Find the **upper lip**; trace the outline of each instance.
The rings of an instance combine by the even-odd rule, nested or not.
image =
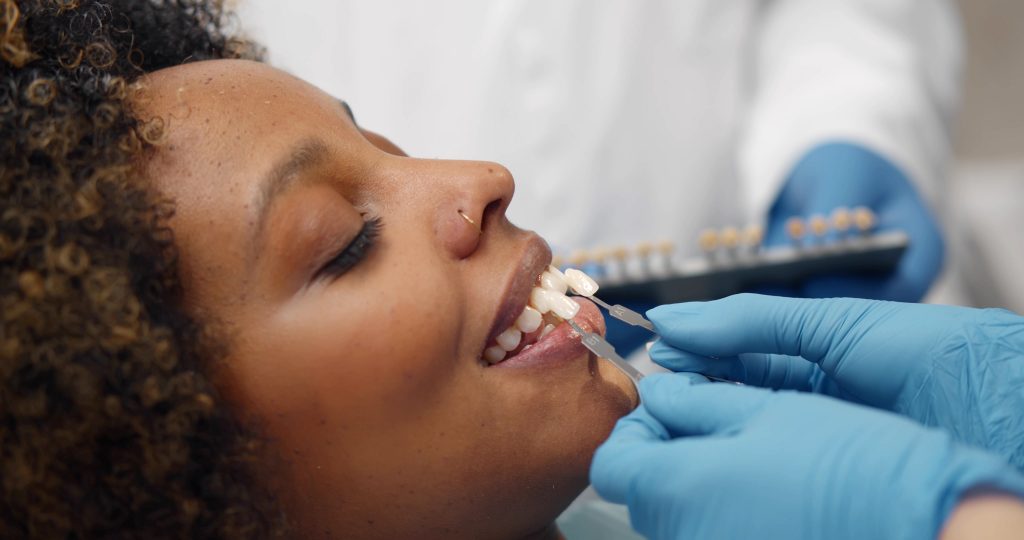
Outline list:
[[[529,237],[525,243],[522,253],[504,291],[490,331],[485,342],[484,347],[494,342],[498,334],[511,327],[522,312],[528,301],[531,292],[537,282],[537,278],[550,264],[552,257],[550,248],[542,238],[534,233],[529,233]]]

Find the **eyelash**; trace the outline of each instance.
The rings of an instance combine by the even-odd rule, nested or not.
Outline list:
[[[383,226],[383,220],[379,217],[374,217],[366,220],[363,226],[352,241],[336,256],[326,263],[317,274],[318,278],[334,279],[340,276],[362,261],[370,250],[375,246]]]

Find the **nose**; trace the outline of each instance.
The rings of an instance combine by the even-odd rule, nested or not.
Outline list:
[[[483,238],[503,220],[514,193],[514,181],[510,172],[502,165],[486,162],[453,162],[446,162],[442,176],[443,192],[434,217],[439,240],[452,257],[462,259],[470,256],[477,250]]]

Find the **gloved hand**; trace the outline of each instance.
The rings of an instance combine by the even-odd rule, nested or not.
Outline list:
[[[843,275],[816,277],[805,282],[790,294],[806,297],[851,297],[884,299],[902,301],[918,301],[923,297],[941,269],[944,252],[944,246],[940,230],[926,205],[904,174],[885,158],[863,147],[845,143],[831,143],[815,147],[795,166],[769,211],[765,241],[766,245],[783,245],[791,243],[785,227],[786,221],[792,217],[806,218],[814,214],[829,216],[835,208],[865,206],[877,213],[879,231],[898,229],[905,231],[910,239],[910,245],[897,269],[890,275],[882,277]]]
[[[1006,311],[848,299],[807,300],[743,294],[716,301],[661,306],[646,312],[662,337],[649,351],[654,362],[673,371],[692,371],[759,386],[815,392],[903,414],[923,424],[945,428],[960,440],[997,453],[1024,470],[1024,318]]]
[[[982,486],[1024,496],[1024,478],[998,457],[957,443],[943,431],[925,428],[899,416],[820,396],[719,384],[702,384],[681,373],[646,377],[639,386],[643,405],[619,422],[610,437],[596,452],[591,468],[591,480],[600,495],[610,501],[628,505],[634,529],[651,539],[730,538],[795,539],[933,539],[965,491]]]

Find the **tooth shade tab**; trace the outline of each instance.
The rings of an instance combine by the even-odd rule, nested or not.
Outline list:
[[[541,326],[543,319],[543,315],[537,310],[529,306],[526,306],[523,312],[517,319],[514,326],[523,333],[530,333],[535,331]]]
[[[828,233],[829,225],[828,220],[822,215],[813,215],[808,222],[809,226],[813,234],[818,237],[824,236]]]
[[[534,287],[530,296],[530,306],[532,307],[542,314],[550,312],[551,308],[549,298],[550,294],[557,294],[540,287]]]
[[[728,249],[735,249],[740,243],[740,231],[735,227],[725,227],[720,234],[721,245]]]
[[[843,207],[841,207],[834,210],[831,217],[834,228],[842,233],[850,230],[852,218],[849,210]]]
[[[786,222],[785,227],[790,238],[794,240],[801,240],[804,236],[806,232],[806,226],[804,221],[798,217],[791,217]]]
[[[744,234],[746,244],[751,247],[757,247],[762,244],[764,237],[764,231],[762,226],[757,224],[751,224],[745,229]]]
[[[568,269],[565,273],[565,279],[572,290],[577,294],[588,297],[592,296],[598,291],[599,287],[595,280],[583,272],[577,269]]]
[[[515,328],[507,329],[496,337],[496,342],[500,348],[507,352],[514,350],[520,343],[522,338],[522,332]]]
[[[868,207],[858,207],[853,210],[853,223],[860,231],[865,232],[869,231],[875,227],[877,220],[875,214]]]
[[[580,306],[566,295],[552,291],[548,291],[548,299],[551,310],[553,312],[561,318],[566,320],[571,319],[578,313]]]
[[[719,244],[719,238],[718,231],[711,229],[706,229],[700,233],[698,242],[702,251],[707,252],[711,252],[717,249]]]
[[[568,289],[568,285],[564,277],[556,269],[557,275],[549,270],[543,273],[540,279],[540,284],[542,288],[562,294],[565,294]]]
[[[485,349],[483,354],[484,358],[488,363],[493,364],[500,362],[505,358],[506,352],[505,350],[498,346],[492,346]]]

